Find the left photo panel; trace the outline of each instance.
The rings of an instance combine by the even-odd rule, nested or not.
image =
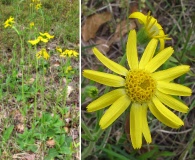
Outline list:
[[[14,0],[0,0],[0,19],[1,23],[0,28],[0,145],[0,159],[3,160],[19,159],[24,160],[52,160],[56,159],[63,160],[80,160],[80,134],[79,85],[79,75],[80,57],[79,52],[80,48],[79,37],[79,26],[80,4],[79,0],[56,0],[52,1],[44,0],[28,0],[24,1]]]

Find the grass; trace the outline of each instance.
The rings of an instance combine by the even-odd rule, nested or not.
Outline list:
[[[82,141],[81,146],[83,159],[119,159],[124,160],[129,159],[133,160],[160,159],[174,160],[175,159],[195,159],[193,152],[195,148],[193,147],[194,140],[194,107],[195,103],[194,90],[195,69],[194,60],[195,60],[194,53],[194,29],[195,21],[193,12],[195,4],[193,1],[177,1],[171,2],[166,0],[148,1],[130,1],[130,4],[125,1],[98,1],[98,2],[91,0],[82,3],[82,19],[84,25],[86,17],[95,13],[107,11],[111,12],[112,16],[112,20],[101,26],[96,34],[95,38],[86,42],[82,41],[82,69],[91,69],[108,72],[102,65],[91,53],[91,48],[96,45],[96,41],[103,39],[109,42],[109,41],[114,35],[118,22],[128,18],[129,14],[133,11],[137,10],[141,10],[147,13],[150,10],[152,14],[164,28],[166,33],[173,39],[166,42],[166,46],[173,46],[174,50],[174,53],[170,59],[161,67],[163,69],[183,64],[187,64],[191,66],[191,71],[185,75],[177,79],[175,81],[191,88],[193,92],[192,96],[188,97],[179,97],[189,106],[189,111],[187,114],[177,113],[184,121],[185,125],[177,130],[167,127],[161,123],[148,111],[148,120],[152,136],[152,142],[149,146],[144,142],[143,147],[138,150],[134,150],[125,131],[126,125],[126,120],[129,114],[127,110],[111,127],[103,131],[99,127],[99,121],[103,113],[103,109],[97,112],[87,113],[86,110],[86,106],[92,101],[101,95],[107,92],[110,88],[108,88],[88,80],[82,77],[82,81],[81,85],[82,89]],[[105,55],[116,62],[120,62],[121,58],[125,52],[125,48],[127,39],[127,33],[124,36],[120,37],[120,41],[116,41],[111,45],[109,50]],[[93,97],[87,95],[86,89],[88,85],[97,87],[98,93]],[[140,54],[143,53],[144,48],[143,46],[139,46],[138,50]]]
[[[0,9],[1,13],[0,18],[1,23],[0,28],[1,33],[0,40],[0,131],[0,159],[42,159],[79,159],[79,114],[78,110],[79,80],[79,61],[78,56],[71,56],[62,57],[55,47],[60,47],[63,51],[67,49],[74,50],[78,52],[79,48],[79,2],[75,0],[71,1],[65,0],[56,0],[49,2],[46,0],[41,1],[41,7],[37,10],[35,7],[38,2],[34,3],[30,1],[4,0],[0,0]],[[46,32],[53,36],[47,43],[40,42],[36,45],[32,45],[27,41],[36,39],[40,34],[39,32],[45,33]],[[14,17],[15,22],[12,27],[4,28],[3,24],[10,16]],[[40,59],[35,55],[44,48],[49,56],[48,60],[43,54]],[[34,26],[30,27],[30,22],[34,22]]]

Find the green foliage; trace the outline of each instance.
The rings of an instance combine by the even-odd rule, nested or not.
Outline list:
[[[35,143],[38,141],[42,143],[40,144],[46,144],[46,142],[50,139],[54,139],[55,143],[55,144],[53,148],[47,148],[46,151],[47,151],[47,155],[46,159],[51,159],[55,157],[62,157],[71,156],[73,152],[72,145],[72,138],[66,135],[64,128],[65,124],[60,118],[59,115],[55,114],[56,115],[52,115],[49,113],[43,113],[41,117],[37,117],[37,118],[34,124],[36,125],[32,127],[32,128],[28,130],[26,129],[23,134],[18,134],[17,138],[17,142],[21,150],[31,151],[33,152],[37,152],[38,146],[39,145]]]
[[[5,131],[3,133],[2,138],[2,142],[3,144],[7,143],[7,142],[9,139],[13,131],[14,127],[14,125],[9,126],[6,130],[5,128]]]

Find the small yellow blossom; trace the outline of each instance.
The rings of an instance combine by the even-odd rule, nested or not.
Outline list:
[[[66,69],[65,73],[71,73],[69,72],[73,70],[72,66],[68,66]]]
[[[35,9],[38,10],[41,8],[42,4],[41,3],[37,3],[39,4],[36,4]]]
[[[9,19],[7,19],[4,23],[4,28],[11,27],[12,27],[15,22],[13,17],[11,16],[10,15]]]
[[[48,33],[47,32],[45,33],[40,33],[42,32],[38,33],[43,37],[47,37],[45,38],[50,39],[54,38],[54,36],[52,36]]]
[[[168,38],[168,35],[165,35],[162,27],[154,17],[150,16],[150,12],[149,11],[148,15],[144,15],[143,13],[139,12],[134,12],[128,17],[130,18],[134,18],[139,20],[139,21],[143,26],[141,30],[141,35],[143,39],[150,39],[155,38],[159,40],[160,42],[160,50],[164,49],[165,44],[165,40],[169,40],[172,38]]]
[[[40,41],[40,39],[37,39],[33,40],[29,40],[28,42],[33,45],[35,45],[39,43]]]
[[[44,47],[43,49],[42,49],[38,52],[36,54],[37,59],[40,59],[42,57],[47,60],[51,57],[50,56]]]
[[[60,47],[56,47],[56,50],[61,53],[62,53],[62,49]]]
[[[29,28],[33,28],[34,26],[34,22],[30,22],[29,26],[31,27]]]
[[[138,149],[142,147],[142,137],[144,137],[147,143],[151,143],[152,141],[149,127],[147,121],[147,112],[148,108],[157,119],[166,125],[172,128],[178,128],[185,124],[177,115],[170,110],[168,108],[185,113],[187,113],[188,109],[187,105],[186,105],[172,96],[189,96],[192,94],[192,90],[185,86],[173,82],[173,80],[186,73],[190,70],[190,66],[186,65],[181,65],[160,71],[156,71],[161,65],[167,61],[174,51],[172,47],[168,47],[162,50],[154,56],[158,44],[158,40],[154,38],[150,41],[142,55],[141,59],[139,60],[137,50],[137,44],[136,31],[132,29],[129,34],[126,49],[127,61],[130,69],[127,69],[121,65],[109,59],[105,56],[96,48],[93,49],[95,56],[108,68],[117,74],[113,74],[90,70],[83,70],[83,76],[94,81],[107,86],[115,87],[117,88],[105,94],[89,104],[87,107],[87,112],[93,112],[104,108],[110,106],[106,111],[100,120],[99,124],[102,129],[109,127],[129,106],[130,110],[130,136],[133,148]]]
[[[77,53],[79,52],[73,51],[72,52],[72,53],[74,57],[78,57],[79,54]]]
[[[48,39],[46,39],[41,36],[40,36],[36,39],[38,39],[43,42],[46,43],[48,42]]]
[[[78,52],[77,52],[73,50],[66,49],[65,51],[60,54],[60,57],[65,57],[63,58],[67,57],[71,57],[69,58],[74,57],[78,57]]]

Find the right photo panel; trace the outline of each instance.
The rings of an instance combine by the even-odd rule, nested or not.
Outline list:
[[[194,119],[195,113],[195,82],[194,25],[195,21],[194,16],[195,2],[191,1],[168,1],[164,0],[148,1],[109,0],[105,1],[99,0],[82,0],[81,5],[81,118],[81,160],[149,160],[166,159],[170,160],[195,159],[194,151],[195,123]]]

